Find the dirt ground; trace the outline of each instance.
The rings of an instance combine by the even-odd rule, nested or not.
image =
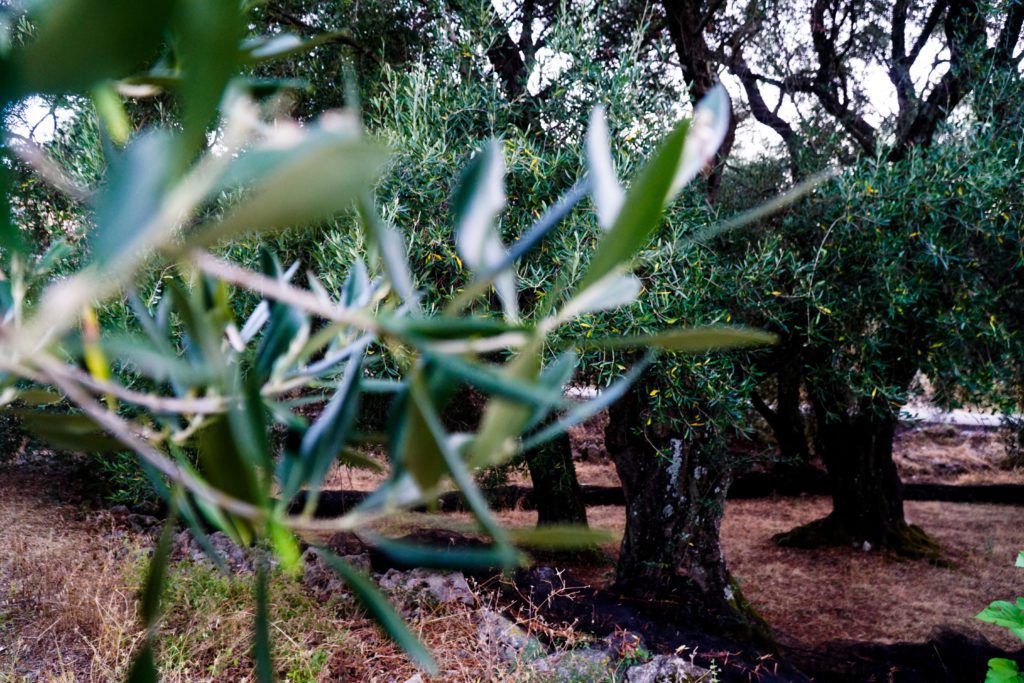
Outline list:
[[[1024,547],[1024,507],[908,501],[907,516],[941,543],[947,554],[947,566],[900,559],[858,549],[802,550],[777,548],[770,536],[827,514],[830,502],[821,496],[730,501],[722,528],[724,553],[746,596],[784,643],[814,647],[830,640],[923,641],[941,624],[979,632],[999,646],[1015,649],[1020,644],[1003,630],[972,619],[990,601],[1024,595],[1024,572],[1012,566],[1016,553]],[[10,469],[0,472],[0,636],[0,682],[25,680],[14,674],[15,666],[50,672],[36,680],[111,680],[124,666],[139,636],[135,616],[139,578],[125,568],[138,563],[139,542],[105,511],[84,512],[81,506],[55,504],[53,484]],[[902,431],[898,439],[898,459],[902,475],[909,480],[952,483],[1024,482],[1021,472],[1001,469],[1002,447],[993,433],[937,427]],[[376,661],[381,671],[414,669],[369,623],[355,616],[324,613],[357,638],[360,656],[349,650],[332,656],[329,663],[340,671],[357,661]],[[464,659],[458,653],[473,653],[464,615],[433,615],[421,626],[432,648],[450,651],[456,663],[449,680],[471,680],[480,674],[480,653]],[[577,573],[595,586],[610,584],[625,515],[622,507],[594,507],[587,510],[591,526],[609,531],[608,562]],[[609,486],[618,484],[613,467],[602,452],[603,445],[592,441],[582,451],[577,467],[582,483]],[[390,531],[427,526],[468,527],[468,516],[459,513],[438,518],[410,513]],[[381,475],[339,469],[329,480],[334,488],[369,489],[378,483]],[[506,526],[530,528],[535,523],[534,511],[510,510],[498,514]],[[216,625],[250,616],[241,606],[236,615],[207,615]],[[322,639],[321,648],[330,651],[330,641]],[[88,677],[67,674],[87,670]]]
[[[910,520],[926,529],[945,549],[950,566],[938,566],[925,560],[908,560],[853,548],[802,550],[776,547],[770,536],[826,515],[831,507],[828,498],[807,497],[730,501],[722,527],[723,548],[730,568],[747,598],[773,628],[777,637],[786,643],[813,646],[832,640],[893,642],[926,640],[936,626],[948,625],[978,632],[999,646],[1015,649],[1021,644],[1006,631],[972,618],[992,600],[1012,598],[1024,594],[1024,573],[1013,565],[1017,553],[1024,545],[1024,507],[926,502],[908,502],[905,509]],[[622,507],[602,506],[587,509],[590,526],[612,532],[615,540],[602,548],[614,559],[626,517]],[[533,511],[505,511],[497,514],[505,525],[528,527],[536,520]],[[613,577],[613,562],[592,568],[584,574],[595,585],[608,585]]]
[[[774,628],[778,637],[813,644],[835,639],[883,641],[923,641],[937,625],[952,625],[978,631],[1002,647],[1017,648],[1021,644],[1004,629],[974,621],[973,616],[994,599],[1005,599],[1024,594],[1024,572],[1013,566],[1017,552],[1024,547],[1024,507],[908,501],[905,508],[908,519],[926,529],[944,548],[952,566],[940,567],[923,560],[903,560],[852,548],[820,550],[780,549],[770,542],[771,536],[825,515],[831,507],[828,498],[813,498],[737,501],[730,503],[723,526],[723,544],[728,563],[748,598]]]

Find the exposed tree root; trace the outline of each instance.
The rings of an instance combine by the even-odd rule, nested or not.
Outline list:
[[[828,547],[861,546],[868,544],[867,549],[887,550],[899,556],[914,559],[924,559],[941,564],[948,562],[941,546],[920,527],[902,522],[880,534],[876,533],[869,536],[853,532],[837,520],[833,514],[783,533],[777,534],[771,538],[778,546],[808,549]]]

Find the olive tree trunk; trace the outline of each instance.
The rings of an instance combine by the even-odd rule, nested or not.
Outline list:
[[[833,511],[824,518],[774,537],[779,544],[796,547],[816,547],[854,544],[865,549],[886,548],[908,556],[936,556],[938,546],[918,527],[907,524],[904,514],[902,485],[893,457],[893,443],[899,412],[883,396],[863,400],[851,411],[833,395],[811,396],[816,426],[816,448],[827,469],[832,491]]]
[[[715,631],[744,639],[763,636],[768,631],[742,598],[729,573],[720,543],[720,530],[731,474],[728,461],[715,439],[685,439],[661,437],[638,428],[646,422],[643,407],[643,392],[632,392],[610,408],[610,418],[605,441],[622,483],[626,504],[626,523],[616,574],[616,589],[629,599],[639,601],[677,621],[701,624]]]
[[[572,457],[570,438],[566,433],[526,453],[525,458],[532,482],[534,499],[538,513],[538,526],[557,524],[587,525],[586,510]]]

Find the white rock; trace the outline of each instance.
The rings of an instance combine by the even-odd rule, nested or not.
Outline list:
[[[576,683],[580,681],[600,681],[609,680],[614,674],[614,668],[611,657],[606,651],[590,649],[583,649],[559,652],[533,662],[534,671],[547,683]]]
[[[502,615],[487,608],[478,610],[475,614],[478,630],[478,640],[483,648],[505,661],[532,660],[547,653],[546,649],[535,637],[531,636],[518,626]]]
[[[704,683],[710,680],[710,671],[678,656],[664,655],[657,655],[650,662],[629,668],[626,672],[625,681],[629,683]]]

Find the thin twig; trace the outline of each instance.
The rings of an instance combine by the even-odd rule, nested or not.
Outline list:
[[[380,332],[380,326],[372,317],[360,311],[347,309],[324,300],[309,291],[298,288],[283,281],[250,271],[217,258],[206,252],[196,251],[191,254],[193,264],[201,271],[218,279],[250,290],[264,297],[295,306],[307,312],[328,320],[348,325],[372,332]]]
[[[212,397],[190,398],[167,397],[135,391],[115,382],[95,378],[79,368],[65,364],[64,371],[78,383],[97,393],[110,394],[125,401],[148,409],[159,414],[215,414],[224,412],[227,408],[226,397]]]

